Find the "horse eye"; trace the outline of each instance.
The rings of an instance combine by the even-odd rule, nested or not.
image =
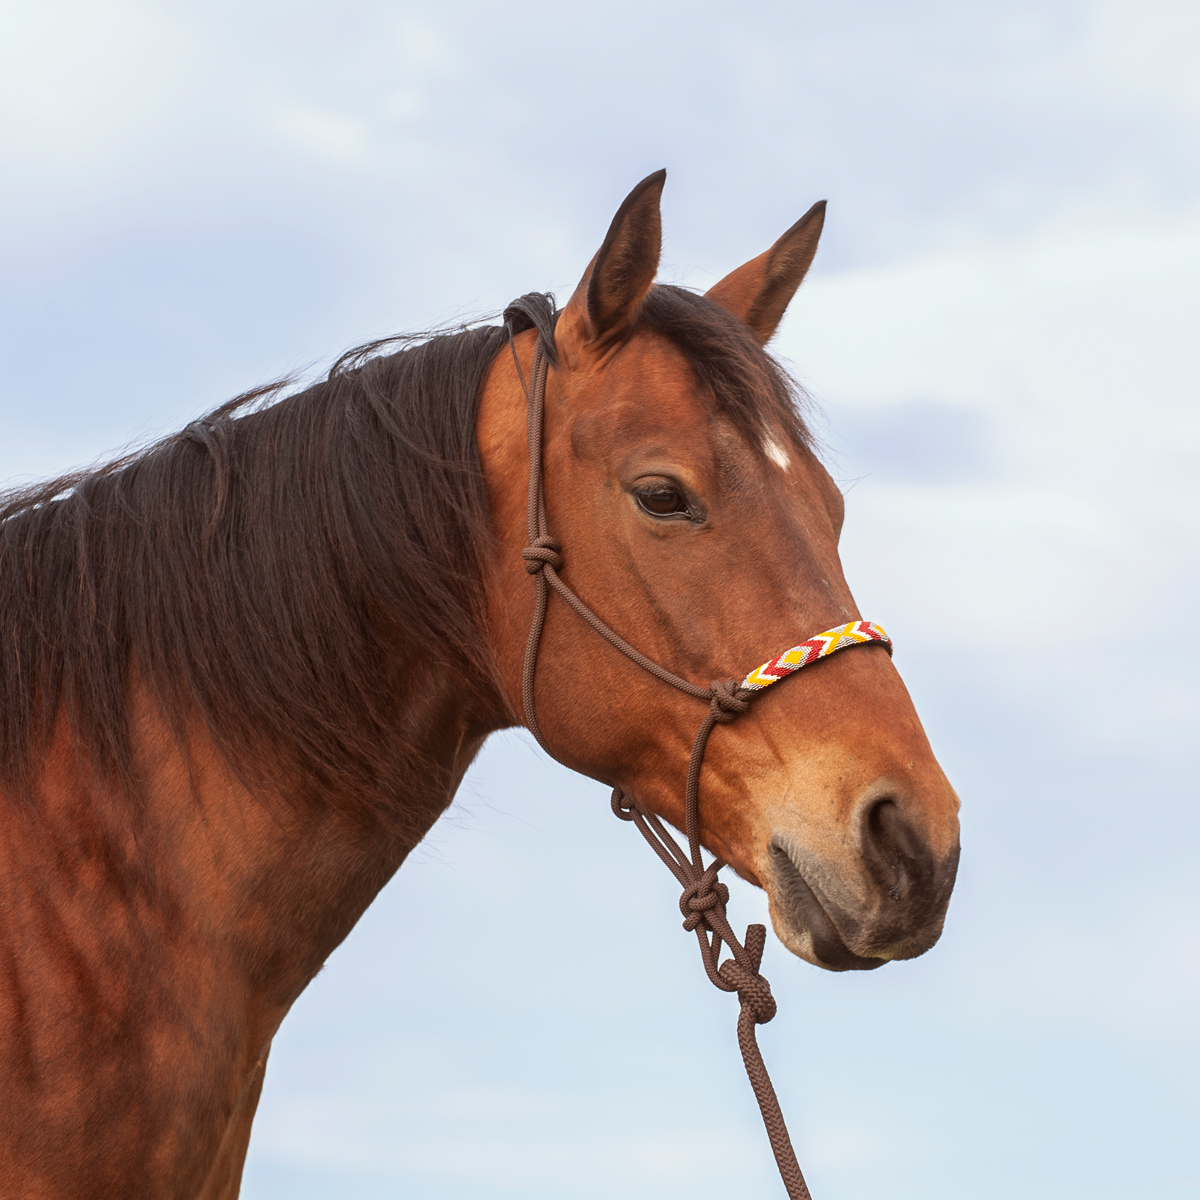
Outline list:
[[[637,493],[637,500],[642,509],[651,515],[659,517],[688,512],[688,504],[682,493],[676,488],[665,486],[657,486]]]

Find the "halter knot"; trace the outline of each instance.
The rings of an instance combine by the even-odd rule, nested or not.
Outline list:
[[[729,959],[720,965],[719,974],[737,993],[743,1009],[748,1009],[756,1024],[768,1023],[776,1015],[777,1007],[768,981],[755,971],[751,971],[735,959]]]
[[[620,787],[614,787],[611,798],[611,807],[614,814],[619,818],[626,821],[634,821],[636,812],[636,801],[626,795]]]
[[[719,723],[729,723],[749,708],[749,693],[743,691],[735,680],[717,680],[710,683],[711,709],[713,718]]]
[[[556,539],[548,535],[544,535],[537,538],[520,552],[525,562],[525,569],[528,574],[533,575],[539,574],[547,564],[557,571],[562,569],[563,561],[560,553],[562,546]]]
[[[683,928],[691,933],[704,921],[705,914],[719,908],[723,909],[728,902],[729,894],[728,887],[717,879],[716,873],[711,865],[686,887],[680,897],[679,904],[680,910],[684,917]]]

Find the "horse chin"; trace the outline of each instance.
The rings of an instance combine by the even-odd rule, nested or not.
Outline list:
[[[873,970],[885,964],[889,958],[859,955],[850,948],[826,906],[821,901],[787,852],[777,843],[772,843],[770,851],[772,871],[768,891],[771,920],[776,934],[791,952],[809,963],[830,971]]]

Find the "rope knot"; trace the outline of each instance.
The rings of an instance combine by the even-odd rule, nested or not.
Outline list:
[[[730,959],[720,964],[719,973],[724,980],[736,990],[743,1009],[748,1009],[757,1025],[767,1023],[776,1015],[777,1007],[768,982],[761,974],[749,970],[735,959]]]
[[[715,871],[711,865],[684,889],[679,901],[680,910],[684,917],[683,928],[691,933],[704,921],[705,914],[719,908],[723,909],[728,902],[729,894],[728,887],[717,879]]]
[[[634,821],[636,812],[636,801],[626,795],[620,787],[614,787],[611,798],[611,805],[613,813],[619,818],[626,821]]]
[[[729,723],[749,708],[749,693],[742,692],[734,680],[717,680],[710,683],[711,711],[714,718],[718,723]]]
[[[525,561],[525,569],[528,574],[535,575],[540,573],[547,564],[556,571],[561,570],[563,563],[561,555],[561,543],[551,536],[545,534],[535,539],[532,544],[524,548],[520,553]]]

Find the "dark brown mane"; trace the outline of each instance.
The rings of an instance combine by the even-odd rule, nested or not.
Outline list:
[[[0,495],[0,785],[28,798],[57,713],[65,713],[86,756],[122,787],[136,791],[128,701],[130,673],[135,667],[178,736],[199,716],[223,752],[240,768],[270,747],[319,786],[366,795],[379,778],[395,724],[395,676],[420,655],[491,668],[480,656],[481,561],[488,545],[486,502],[475,437],[479,397],[488,367],[506,342],[506,326],[481,326],[421,339],[386,339],[343,355],[323,381],[279,400],[281,384],[244,394],[157,444],[98,468]],[[807,440],[788,379],[737,320],[703,298],[674,287],[656,287],[644,302],[638,320],[681,346],[706,391],[757,447],[765,430]],[[514,303],[504,316],[513,332],[536,326],[552,354],[555,314],[550,297],[534,294]]]

